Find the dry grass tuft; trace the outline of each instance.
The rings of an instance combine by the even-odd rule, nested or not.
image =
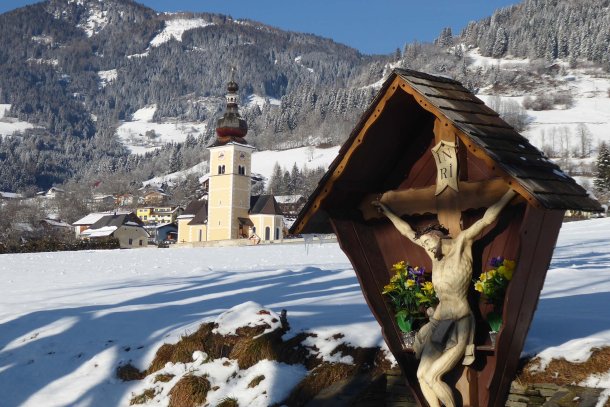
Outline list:
[[[610,366],[610,347],[594,348],[590,358],[586,361],[582,363],[575,363],[569,362],[564,359],[553,359],[549,364],[544,371],[539,372],[530,370],[536,367],[539,362],[538,358],[533,359],[526,363],[524,367],[518,376],[518,380],[525,384],[542,383],[551,383],[559,385],[569,385],[575,383],[580,383],[592,374],[598,374],[607,372]]]
[[[205,377],[193,375],[184,375],[176,384],[169,393],[170,396],[169,407],[196,407],[203,404],[206,400],[207,394],[210,389],[210,383]]]
[[[237,399],[229,397],[227,397],[222,400],[221,401],[216,407],[239,407],[239,405]]]
[[[142,394],[134,396],[130,401],[130,405],[143,404],[150,400],[154,398],[155,394],[155,390],[151,388],[152,389],[146,389]]]
[[[288,398],[281,403],[290,406],[302,406],[317,395],[320,391],[336,382],[347,378],[355,374],[358,368],[354,365],[350,365],[339,363],[332,363],[324,362],[317,367],[298,384],[292,391]]]
[[[116,373],[117,377],[123,381],[128,381],[141,380],[146,376],[145,372],[142,372],[130,363],[118,367]]]
[[[279,343],[276,335],[266,334],[254,339],[245,339],[237,342],[229,355],[229,358],[237,360],[240,369],[248,369],[257,363],[262,360],[278,360],[278,347]]]
[[[265,376],[264,375],[261,375],[257,376],[249,383],[247,387],[249,388],[253,388],[259,385],[265,378]]]
[[[282,403],[291,406],[302,406],[306,404],[313,398],[323,389],[341,380],[347,379],[359,373],[370,372],[377,373],[390,369],[390,362],[386,360],[383,352],[378,348],[355,348],[342,344],[334,349],[331,353],[333,355],[340,352],[344,356],[351,356],[355,364],[351,365],[339,363],[332,363],[324,362],[312,370],[307,377],[300,382],[293,390],[288,398]]]
[[[154,383],[161,382],[165,383],[170,381],[176,376],[172,374],[159,374],[155,376],[153,384]]]
[[[212,323],[207,323],[201,325],[197,331],[190,335],[185,335],[175,344],[164,344],[158,350],[153,361],[147,370],[147,374],[153,373],[163,368],[168,362],[177,363],[185,363],[192,362],[192,354],[196,351],[204,351],[208,354],[210,358],[216,358],[228,355],[226,348],[230,343],[230,339],[226,339],[222,336],[211,332],[217,326]]]

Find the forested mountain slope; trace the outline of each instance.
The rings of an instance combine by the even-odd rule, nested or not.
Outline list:
[[[93,181],[105,178],[121,179],[125,189],[139,185],[140,181],[192,166],[205,159],[205,147],[213,135],[215,122],[223,110],[225,89],[231,67],[237,67],[236,81],[240,84],[241,110],[249,124],[248,140],[260,150],[340,144],[375,93],[383,77],[394,65],[453,77],[475,92],[484,89],[487,94],[537,95],[558,84],[554,58],[561,58],[573,67],[592,64],[607,72],[609,68],[610,26],[609,0],[530,0],[495,12],[490,18],[470,23],[461,34],[453,36],[450,29],[443,29],[434,44],[411,43],[391,55],[368,56],[346,46],[312,35],[284,31],[258,23],[212,14],[160,14],[130,0],[49,0],[0,15],[0,111],[8,110],[0,120],[0,192],[44,188],[70,180]],[[143,139],[157,139],[154,152],[132,155],[122,127],[134,123],[145,111],[151,115],[147,127],[138,134]],[[530,58],[528,64],[515,69],[496,62],[483,67],[471,52],[478,47],[482,56]],[[162,128],[174,125],[174,132],[185,132],[181,139],[163,146]],[[17,134],[5,130],[17,127],[21,129]],[[126,132],[139,132],[134,124]]]

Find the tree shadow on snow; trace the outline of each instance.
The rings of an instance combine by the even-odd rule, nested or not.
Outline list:
[[[44,388],[80,369],[85,372],[97,369],[110,369],[111,373],[105,374],[100,383],[91,385],[79,395],[61,397],[70,405],[106,406],[117,405],[130,386],[116,379],[115,370],[119,364],[132,360],[135,365],[145,369],[143,358],[155,351],[160,342],[173,330],[217,316],[222,311],[247,301],[253,301],[263,305],[272,304],[274,310],[287,309],[290,324],[302,326],[323,316],[324,320],[341,321],[347,319],[351,322],[366,322],[374,320],[364,300],[354,304],[335,301],[342,296],[361,298],[361,292],[354,273],[337,275],[341,270],[323,270],[310,267],[297,270],[268,270],[268,275],[258,270],[248,277],[247,271],[202,273],[198,276],[164,278],[144,283],[134,281],[134,286],[151,287],[175,286],[158,292],[110,305],[71,307],[33,312],[0,325],[0,392],[3,406],[39,405],[36,397],[28,403],[28,399]],[[49,325],[66,318],[72,319],[72,326],[56,334],[37,337],[36,332]],[[113,296],[113,291],[133,287],[130,285],[100,287],[98,291]],[[110,367],[102,359],[101,352],[112,352]],[[333,293],[334,303],[326,303],[321,297]],[[326,277],[334,274],[338,278],[328,281],[312,277]],[[56,390],[61,392],[64,386]]]
[[[610,302],[610,292],[597,293],[540,299],[525,345],[525,349],[528,354],[535,354],[546,348],[563,344],[571,340],[590,336],[610,330],[608,306]]]

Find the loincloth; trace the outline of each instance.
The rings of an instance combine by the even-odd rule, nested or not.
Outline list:
[[[424,349],[430,347],[436,352],[441,353],[450,349],[458,344],[458,327],[469,323],[468,336],[464,354],[463,365],[471,365],[474,361],[474,344],[475,320],[473,315],[470,314],[459,319],[437,320],[431,317],[429,322],[420,329],[416,336],[414,347],[416,359],[419,359]]]

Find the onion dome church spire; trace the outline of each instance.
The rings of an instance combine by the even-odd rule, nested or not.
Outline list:
[[[248,144],[244,139],[248,130],[246,120],[241,117],[238,110],[238,93],[239,88],[234,79],[235,72],[235,68],[231,67],[231,79],[227,86],[226,103],[226,109],[223,117],[218,120],[216,129],[217,139],[214,145],[223,145],[232,142],[236,142],[240,144]]]

